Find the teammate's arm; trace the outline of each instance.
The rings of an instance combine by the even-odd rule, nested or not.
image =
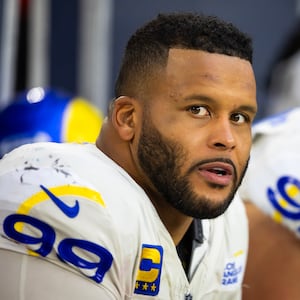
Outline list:
[[[249,220],[249,253],[243,288],[243,300],[263,299],[266,300],[280,300],[284,299],[293,300],[298,300],[300,296],[300,287],[299,283],[300,273],[300,240],[287,228],[277,223],[255,206],[253,203],[245,202],[247,213]]]

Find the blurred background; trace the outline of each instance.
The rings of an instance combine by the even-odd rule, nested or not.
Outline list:
[[[267,114],[267,109],[271,101],[268,96],[267,85],[272,67],[280,54],[291,31],[295,28],[300,12],[300,0],[225,0],[102,0],[0,0],[0,108],[13,101],[18,93],[32,87],[40,86],[65,91],[72,94],[84,97],[93,103],[105,114],[109,100],[113,97],[113,86],[120,63],[124,47],[130,35],[141,25],[155,16],[158,12],[183,11],[196,11],[219,16],[233,23],[253,37],[254,43],[254,68],[256,75],[258,87],[259,114],[258,119]]]

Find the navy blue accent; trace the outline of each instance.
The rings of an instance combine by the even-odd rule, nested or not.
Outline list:
[[[70,218],[73,218],[77,216],[79,212],[79,204],[78,200],[76,200],[74,206],[70,206],[68,205],[57,197],[46,188],[42,185],[39,186],[43,189],[43,190],[50,198],[54,203],[64,214]]]
[[[275,192],[270,188],[268,188],[267,191],[267,196],[270,202],[276,210],[280,213],[285,217],[292,220],[300,220],[300,212],[292,212],[287,210],[280,205],[276,196]]]
[[[3,223],[3,229],[6,235],[16,241],[20,243],[31,245],[37,245],[41,244],[40,248],[34,251],[44,257],[48,255],[51,251],[53,246],[56,235],[54,230],[46,223],[40,220],[30,216],[19,214],[13,214],[6,217]],[[30,236],[21,232],[16,231],[15,226],[19,222],[31,225],[37,229],[42,233],[41,237]]]
[[[103,247],[94,243],[84,240],[74,239],[68,238],[70,239],[65,239],[59,244],[58,248],[59,258],[63,261],[68,262],[80,268],[87,269],[93,269],[97,268],[94,276],[89,277],[98,283],[101,283],[106,273],[110,268],[113,261],[113,257],[109,251]],[[73,252],[73,248],[79,248],[86,251],[90,252],[98,256],[100,260],[93,262],[88,261],[80,257],[75,253]]]
[[[288,176],[284,176],[280,178],[279,179],[277,183],[278,190],[285,200],[290,204],[295,207],[300,208],[300,204],[298,204],[298,202],[293,200],[286,192],[286,187],[288,184],[294,186],[296,186],[298,189],[299,191],[300,187],[300,182],[298,179]]]

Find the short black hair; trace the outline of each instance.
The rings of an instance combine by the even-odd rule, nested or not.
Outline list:
[[[160,14],[154,19],[146,24],[135,32],[128,41],[118,77],[115,86],[115,97],[125,95],[134,97],[143,85],[158,67],[163,68],[167,63],[170,48],[192,49],[238,57],[246,60],[252,63],[252,59],[253,51],[251,38],[233,25],[232,23],[226,22],[214,16],[207,16],[202,14],[183,12],[185,13],[178,13]]]

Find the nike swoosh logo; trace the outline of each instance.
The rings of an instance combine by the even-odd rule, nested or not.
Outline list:
[[[73,218],[77,216],[79,212],[79,204],[78,200],[76,200],[74,206],[70,206],[57,197],[46,188],[42,185],[39,186],[42,188],[42,189],[50,198],[54,203],[64,214],[70,218]]]

